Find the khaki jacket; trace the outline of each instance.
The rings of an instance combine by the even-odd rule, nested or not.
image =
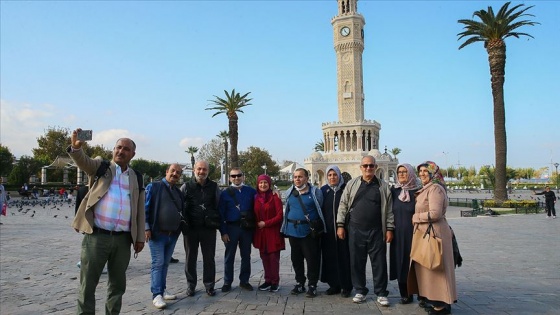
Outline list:
[[[100,158],[93,159],[85,155],[84,151],[80,149],[73,152],[70,146],[67,150],[69,155],[79,168],[88,174],[90,188],[88,193],[84,198],[80,205],[72,223],[72,227],[77,230],[89,234],[93,233],[93,226],[94,219],[93,214],[93,210],[97,202],[108,192],[111,182],[116,171],[116,164],[112,161],[105,175],[99,178],[95,185],[93,182],[96,172],[102,161]],[[145,242],[145,214],[144,210],[145,196],[144,190],[139,188],[135,172],[130,167],[129,177],[131,200],[131,233],[133,245],[137,242]]]

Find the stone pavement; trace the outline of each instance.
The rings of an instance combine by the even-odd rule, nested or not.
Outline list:
[[[453,314],[560,314],[560,219],[546,219],[545,214],[507,215],[492,217],[460,218],[459,211],[467,208],[449,207],[448,219],[456,234],[464,261],[462,266],[456,270],[458,301],[452,308]],[[81,234],[76,233],[69,227],[73,214],[73,205],[43,206],[8,208],[8,216],[0,218],[0,276],[0,314],[75,314],[79,271],[75,264],[79,259]],[[151,302],[150,283],[150,258],[148,246],[136,259],[132,259],[128,271],[128,287],[123,299],[122,314],[344,314],[427,314],[415,304],[398,305],[399,295],[396,281],[389,281],[391,307],[377,306],[374,295],[369,293],[367,303],[353,304],[351,299],[325,295],[326,284],[319,283],[319,296],[312,299],[302,296],[294,296],[289,293],[295,282],[288,250],[281,252],[281,290],[276,293],[240,290],[234,281],[232,292],[221,294],[224,246],[218,240],[217,260],[217,295],[211,298],[206,295],[200,280],[195,297],[185,297],[186,283],[183,269],[185,260],[181,237],[173,255],[181,261],[170,266],[168,278],[168,290],[178,294],[178,299],[169,303],[168,308],[162,311],[154,308]],[[263,281],[262,267],[257,250],[253,250],[251,283],[256,287]],[[107,277],[103,274],[97,292],[97,312],[103,314]],[[371,270],[368,270],[368,285],[372,291]]]

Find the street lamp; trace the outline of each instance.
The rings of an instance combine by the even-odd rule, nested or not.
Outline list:
[[[267,171],[267,167],[266,163],[261,167],[265,170],[264,171],[265,176],[267,174],[266,171]]]
[[[555,166],[556,170],[556,184],[557,192],[560,192],[560,190],[558,186],[558,167],[560,164],[558,163],[554,163],[553,165]]]
[[[448,152],[443,152],[443,153],[445,156],[446,173],[446,177],[449,178],[448,170],[449,166],[448,165],[447,156]]]

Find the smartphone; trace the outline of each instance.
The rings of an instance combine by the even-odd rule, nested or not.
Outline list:
[[[78,132],[77,135],[78,140],[83,141],[88,141],[92,140],[92,130],[82,130]]]

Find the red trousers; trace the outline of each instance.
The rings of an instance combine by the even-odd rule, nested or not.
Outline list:
[[[272,253],[267,253],[260,251],[260,255],[263,265],[265,282],[270,283],[274,285],[279,285],[279,276],[280,254],[280,250]]]

